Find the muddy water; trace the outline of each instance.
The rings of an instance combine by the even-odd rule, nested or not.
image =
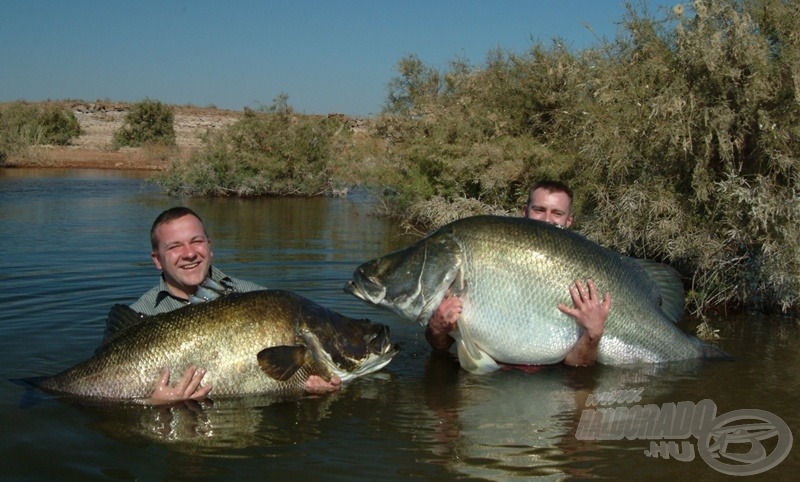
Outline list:
[[[451,357],[431,355],[420,328],[365,305],[340,289],[358,264],[411,241],[387,221],[371,215],[368,201],[356,195],[345,199],[181,199],[165,197],[135,172],[0,170],[0,416],[3,480],[27,479],[96,480],[228,480],[296,477],[321,480],[468,479],[562,479],[595,478],[665,480],[699,478],[718,481],[730,477],[725,471],[743,472],[766,460],[769,467],[755,478],[785,479],[800,470],[796,449],[781,461],[778,453],[788,440],[787,430],[768,438],[728,437],[726,445],[679,434],[665,422],[647,432],[641,420],[631,422],[633,439],[611,440],[590,429],[587,417],[606,407],[619,416],[648,408],[668,414],[673,404],[694,415],[703,412],[695,407],[714,407],[721,431],[730,424],[722,416],[738,410],[757,409],[773,418],[749,420],[750,425],[785,423],[796,434],[800,424],[795,402],[800,394],[800,326],[795,318],[731,316],[712,321],[722,334],[720,345],[737,358],[734,362],[676,364],[664,367],[570,369],[556,365],[531,373],[504,371],[476,377],[462,372]],[[293,290],[343,314],[389,324],[403,351],[385,370],[347,385],[340,393],[282,403],[259,397],[159,409],[127,405],[89,406],[43,396],[14,383],[12,379],[51,374],[91,355],[102,337],[104,318],[113,303],[129,303],[155,284],[157,274],[148,257],[147,230],[158,212],[177,204],[186,204],[202,214],[212,237],[216,265],[232,275],[271,287]],[[590,406],[603,399],[607,405]]]

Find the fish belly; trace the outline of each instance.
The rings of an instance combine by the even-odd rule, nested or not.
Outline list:
[[[470,293],[469,301],[464,304],[460,329],[467,332],[477,346],[499,363],[535,365],[560,363],[575,344],[580,335],[580,330],[576,323],[557,309],[555,302],[545,305],[526,298],[518,291],[510,289],[496,291],[484,290]]]

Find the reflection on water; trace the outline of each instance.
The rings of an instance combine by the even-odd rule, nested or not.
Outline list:
[[[251,479],[264,476],[353,480],[432,479],[544,479],[593,478],[666,480],[694,477],[715,480],[725,478],[698,457],[689,462],[646,457],[647,440],[576,440],[575,433],[588,396],[615,390],[641,390],[641,405],[713,399],[720,413],[751,407],[775,413],[794,429],[800,426],[794,402],[800,393],[798,323],[795,319],[743,316],[712,320],[723,336],[722,345],[737,361],[626,368],[598,366],[583,370],[549,366],[535,373],[503,371],[484,376],[466,375],[451,356],[430,354],[421,329],[343,293],[342,286],[359,263],[405,245],[411,240],[388,221],[372,215],[366,199],[181,199],[164,197],[137,172],[0,170],[0,368],[3,372],[0,423],[8,433],[1,441],[3,478],[160,480],[165,479]],[[382,372],[354,381],[337,394],[294,400],[273,400],[261,397],[218,400],[159,409],[134,405],[91,406],[29,393],[8,380],[55,373],[90,355],[101,339],[104,316],[114,303],[130,303],[155,283],[157,274],[148,256],[148,231],[154,217],[166,207],[185,203],[202,214],[210,233],[216,264],[231,275],[272,287],[293,290],[341,313],[390,325],[402,352]],[[795,453],[765,475],[778,479],[800,469]]]
[[[303,431],[312,426],[327,414],[328,407],[337,397],[329,397],[298,403],[265,397],[245,397],[240,399],[224,399],[212,401],[190,402],[164,407],[143,407],[135,405],[83,407],[79,409],[92,411],[92,422],[89,427],[107,437],[129,443],[148,444],[152,443],[165,444],[172,450],[195,455],[235,457],[240,450],[258,446],[280,447],[306,443],[309,439],[318,437],[317,433]]]

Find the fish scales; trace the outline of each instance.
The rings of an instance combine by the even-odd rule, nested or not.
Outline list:
[[[464,319],[471,336],[483,341],[488,355],[508,363],[524,363],[547,364],[562,361],[580,335],[580,329],[573,319],[557,310],[558,303],[572,304],[567,288],[577,279],[592,278],[601,290],[612,292],[614,307],[609,316],[598,356],[601,362],[612,363],[626,359],[646,361],[662,361],[673,356],[667,353],[659,355],[656,350],[665,338],[674,343],[685,336],[667,321],[653,302],[647,281],[641,278],[643,273],[626,265],[618,254],[590,242],[576,233],[548,226],[543,229],[529,229],[530,222],[508,223],[479,222],[456,226],[452,232],[461,242],[465,259],[465,276],[469,281],[468,298]],[[658,337],[639,336],[635,349],[619,341],[635,335],[635,319],[652,319],[650,330],[666,327]],[[686,358],[678,352],[677,359]]]

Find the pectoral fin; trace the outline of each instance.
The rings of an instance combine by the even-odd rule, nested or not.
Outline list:
[[[277,346],[265,349],[258,353],[257,358],[259,366],[267,375],[276,380],[281,381],[286,381],[298,371],[303,365],[305,361],[306,347],[302,346]]]
[[[459,322],[459,328],[455,331],[450,333],[456,341],[457,353],[460,365],[465,370],[471,373],[480,374],[490,373],[500,368],[500,365],[495,362],[490,356],[478,348],[472,339],[463,323]]]

